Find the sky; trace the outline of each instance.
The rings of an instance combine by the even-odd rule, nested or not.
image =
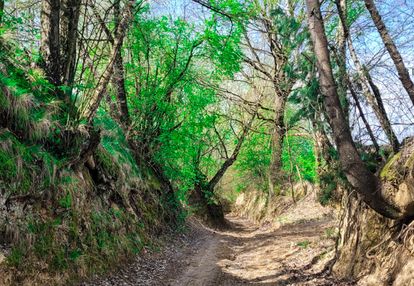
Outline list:
[[[400,140],[408,136],[414,136],[414,112],[412,104],[408,97],[399,80],[394,66],[388,55],[385,51],[384,46],[379,35],[374,26],[372,20],[368,17],[362,17],[352,27],[352,33],[354,42],[357,52],[363,63],[369,66],[375,66],[372,70],[372,76],[382,92],[388,113]],[[376,3],[385,22],[388,29],[396,42],[406,64],[414,78],[414,0],[377,0]],[[150,0],[151,10],[152,17],[167,16],[174,18],[179,17],[191,22],[196,23],[209,14],[207,10],[191,0]],[[37,8],[32,5],[27,5],[34,2],[31,0],[21,0],[17,1],[6,1],[6,7],[10,7],[19,6],[16,12],[21,14]],[[378,122],[370,109],[365,106],[369,119],[373,124],[376,129],[380,130]],[[362,120],[358,119],[355,126],[354,135],[363,132]],[[37,21],[31,20],[27,26],[36,28]],[[383,133],[380,137],[385,140]],[[352,67],[351,61],[349,66]],[[369,137],[365,136],[365,140]]]
[[[372,76],[379,87],[381,91],[388,114],[395,130],[400,140],[409,136],[414,136],[414,112],[412,104],[406,92],[402,86],[394,66],[385,49],[381,39],[370,17],[361,17],[352,27],[352,31],[354,43],[358,54],[364,64],[368,66],[375,66],[372,70]],[[393,37],[402,55],[407,67],[411,72],[414,78],[414,0],[378,0],[376,3],[389,31]],[[197,17],[200,13],[200,8],[191,0],[154,0],[153,6],[154,15],[173,15],[173,17],[181,17],[191,21],[196,21]],[[381,141],[386,142],[385,136],[381,130],[378,121],[370,108],[365,103],[365,109],[368,114],[368,118],[379,136]],[[364,129],[361,119],[355,114],[355,123],[354,135],[365,133],[361,140],[369,142],[369,138]],[[354,65],[348,61],[350,66]]]

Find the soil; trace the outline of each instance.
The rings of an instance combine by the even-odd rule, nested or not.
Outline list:
[[[141,285],[179,286],[230,285],[356,285],[351,281],[339,281],[327,274],[327,266],[334,256],[335,240],[335,220],[333,214],[315,210],[317,206],[305,201],[293,207],[283,216],[279,217],[276,222],[263,225],[252,224],[249,220],[232,215],[225,216],[230,226],[224,230],[217,230],[209,228],[196,219],[191,219],[186,233],[177,236],[166,244],[160,252],[148,252],[110,276],[96,279],[80,285],[86,286],[115,285]],[[294,214],[305,214],[307,209],[311,213],[316,215],[306,218]]]

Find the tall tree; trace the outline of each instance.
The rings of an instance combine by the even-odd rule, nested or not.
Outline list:
[[[363,93],[368,103],[374,111],[375,114],[379,121],[381,126],[385,133],[395,153],[399,150],[400,144],[396,135],[393,129],[389,119],[384,105],[380,94],[378,89],[370,89],[369,84],[371,87],[375,86],[369,74],[369,71],[364,68],[360,61],[353,45],[352,37],[349,34],[349,29],[347,21],[346,7],[346,3],[342,3],[339,1],[346,2],[343,0],[337,0],[336,3],[340,18],[341,26],[347,40],[348,44],[349,51],[358,73],[359,77],[358,79],[361,85]]]
[[[70,103],[70,97],[72,88],[74,81],[76,69],[77,44],[78,36],[78,27],[80,14],[81,0],[42,0],[41,23],[41,38],[40,53],[42,57],[41,63],[50,82],[56,87],[65,86],[66,93],[64,93],[58,88],[54,89],[57,94],[65,99],[66,103]]]
[[[81,0],[62,0],[61,5],[61,11],[60,35],[60,50],[61,64],[60,71],[61,83],[67,87],[67,97],[69,97],[74,81],[76,69],[77,44],[78,40],[78,27],[80,14]]]
[[[390,218],[398,218],[400,214],[398,209],[387,203],[380,191],[380,184],[376,176],[369,171],[359,156],[351,135],[351,133],[340,104],[337,88],[334,80],[323,19],[321,13],[319,0],[306,0],[307,12],[310,33],[317,62],[321,92],[324,97],[324,103],[329,123],[333,131],[333,135],[339,154],[340,162],[348,180],[368,205],[379,213]]]
[[[349,35],[344,25],[339,25],[337,38],[338,44],[338,54],[336,58],[337,63],[338,67],[338,90],[340,98],[346,118],[349,119],[349,103],[347,99],[347,76],[346,53],[346,45]],[[342,12],[345,16],[347,13],[347,0],[335,0],[335,1],[340,17],[341,17]]]
[[[384,105],[380,94],[378,89],[371,90],[369,85],[373,86],[373,82],[369,74],[369,71],[364,68],[359,59],[353,46],[352,40],[349,36],[348,41],[348,45],[351,57],[352,58],[357,70],[359,78],[358,78],[362,88],[363,93],[368,103],[374,111],[375,114],[379,121],[381,126],[385,133],[394,151],[397,152],[399,149],[400,144],[396,135],[393,129],[389,119]]]
[[[304,41],[304,35],[300,22],[300,16],[295,15],[295,1],[289,0],[285,2],[287,8],[283,9],[279,6],[283,1],[276,0],[261,3],[256,2],[258,14],[252,22],[249,29],[245,34],[246,55],[244,58],[245,63],[256,72],[253,76],[265,81],[268,86],[272,88],[272,104],[271,108],[274,112],[273,125],[271,128],[271,159],[268,176],[270,193],[279,188],[283,181],[282,160],[283,143],[287,133],[286,126],[284,119],[287,100],[292,91],[293,87],[297,81],[297,70],[296,61],[300,58],[297,53]],[[262,37],[257,37],[258,32]]]
[[[354,100],[356,107],[363,122],[367,130],[369,136],[374,146],[376,153],[379,154],[380,149],[376,137],[375,137],[371,127],[365,115],[361,105],[358,97],[352,85],[351,81],[348,76],[348,86],[351,95]]]
[[[51,83],[56,86],[61,86],[61,69],[60,46],[60,23],[61,5],[60,0],[42,0],[41,23],[41,38],[40,53],[42,57],[42,64],[45,70],[46,75]]]
[[[117,26],[116,33],[115,31],[116,36],[113,40],[112,52],[109,58],[109,61],[104,69],[104,70],[90,99],[86,103],[83,112],[89,123],[92,123],[100,104],[106,93],[108,86],[113,74],[114,68],[116,64],[116,60],[119,59],[119,54],[129,25],[133,17],[135,5],[135,0],[130,0],[124,8],[123,7],[122,19]]]
[[[405,65],[401,55],[388,31],[385,25],[373,0],[365,0],[365,4],[377,29],[386,48],[390,56],[393,61],[396,68],[401,81],[411,100],[414,105],[414,84]]]
[[[114,71],[112,79],[116,90],[116,94],[119,107],[120,116],[120,120],[124,125],[128,125],[130,119],[127,101],[127,95],[125,87],[125,76],[123,58],[122,53],[123,43],[123,39],[120,44],[120,47],[116,54],[114,66]],[[120,0],[116,0],[114,4],[114,12],[115,34],[115,38],[119,38],[119,32],[118,27],[121,21]]]

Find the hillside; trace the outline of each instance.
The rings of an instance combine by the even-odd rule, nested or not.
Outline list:
[[[0,285],[358,285],[413,285],[414,151],[414,83],[411,73],[413,58],[414,5],[413,1],[299,0],[101,0],[0,0]]]

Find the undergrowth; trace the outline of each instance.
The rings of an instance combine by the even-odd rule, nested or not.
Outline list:
[[[10,199],[11,210],[7,213],[7,217],[0,225],[4,226],[18,220],[13,228],[0,228],[0,234],[8,237],[11,250],[7,258],[7,271],[13,272],[15,281],[21,281],[33,275],[33,271],[45,271],[51,275],[67,274],[66,280],[107,271],[118,262],[140,252],[143,247],[154,243],[153,236],[167,227],[167,223],[173,223],[167,218],[173,211],[167,203],[167,199],[162,199],[161,190],[151,189],[140,180],[133,180],[138,172],[137,165],[132,165],[130,153],[126,148],[120,153],[116,150],[126,147],[103,144],[97,149],[94,158],[99,170],[107,175],[110,180],[121,186],[125,193],[108,187],[103,194],[97,186],[100,182],[95,182],[87,167],[77,171],[70,169],[55,171],[60,162],[39,145],[30,146],[22,143],[9,131],[3,130],[0,134],[0,181],[1,196]],[[24,203],[11,199],[18,195],[23,195]],[[36,194],[41,194],[38,201],[29,201]]]

